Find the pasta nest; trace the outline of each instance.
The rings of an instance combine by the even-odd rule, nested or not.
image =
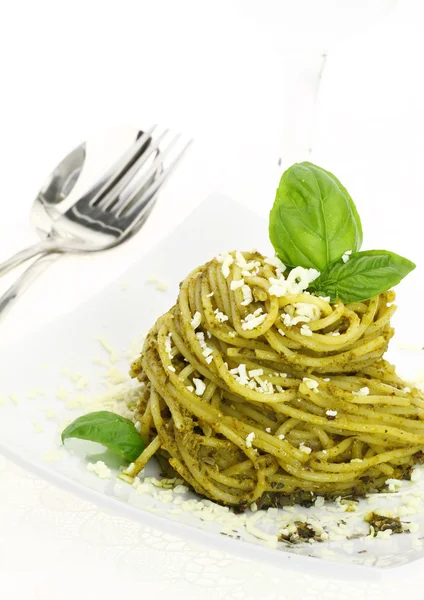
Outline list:
[[[297,502],[310,503],[317,494],[331,499],[340,496],[357,496],[383,488],[387,479],[407,477],[413,465],[421,459],[424,442],[424,398],[417,389],[409,389],[382,357],[393,334],[390,318],[395,310],[393,292],[389,291],[367,301],[345,304],[338,300],[334,303],[306,291],[277,295],[275,281],[293,280],[292,291],[299,283],[295,269],[285,276],[279,260],[266,258],[257,252],[231,252],[216,258],[196,269],[182,282],[176,304],[158,320],[147,336],[141,355],[131,366],[131,375],[145,384],[135,412],[141,434],[148,446],[127,472],[135,476],[154,454],[167,474],[177,474],[199,494],[223,504],[243,507],[256,501],[259,507]]]

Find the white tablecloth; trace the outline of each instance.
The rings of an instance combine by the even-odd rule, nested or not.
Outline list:
[[[422,192],[423,93],[421,87],[423,41],[419,30],[419,2],[400,1],[385,23],[364,27],[384,1],[359,2],[348,20],[357,22],[356,41],[348,40],[329,23],[322,35],[313,39],[307,24],[308,7],[301,9],[291,27],[286,2],[216,2],[209,4],[184,0],[180,2],[65,2],[9,3],[0,22],[0,49],[3,60],[0,152],[2,171],[0,258],[37,239],[28,224],[29,205],[44,177],[68,150],[93,131],[122,122],[144,125],[156,121],[182,129],[197,139],[192,151],[164,195],[144,230],[125,246],[100,256],[62,259],[38,280],[0,324],[2,340],[12,339],[64,315],[122,272],[213,190],[223,191],[259,213],[267,215],[280,172],[276,162],[281,155],[285,165],[304,157],[298,155],[303,140],[293,139],[293,124],[302,120],[302,101],[314,92],[307,75],[297,83],[302,90],[299,106],[290,104],[290,114],[283,114],[284,74],[288,58],[303,68],[330,46],[317,106],[312,158],[346,180],[367,226],[380,216],[382,206],[372,201],[377,196],[397,213],[385,228],[373,228],[373,244],[419,258],[421,222],[402,211],[402,198]],[[0,457],[0,594],[2,598],[114,598],[120,596],[233,599],[268,598],[337,599],[341,597],[388,598],[396,589],[418,598],[419,569],[416,579],[386,585],[383,578],[371,586],[360,581],[348,583],[267,567],[168,536],[103,511],[40,480]],[[319,11],[311,17],[320,26]],[[295,53],[287,51],[289,45],[299,47]]]

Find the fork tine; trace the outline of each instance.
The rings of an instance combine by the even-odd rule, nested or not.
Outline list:
[[[92,199],[89,205],[93,206],[100,203],[113,187],[122,175],[129,167],[145,144],[149,139],[158,125],[154,125],[143,133],[133,146],[129,148],[113,166],[106,175],[106,180],[104,185],[100,188]]]
[[[140,198],[135,201],[133,205],[131,205],[142,187],[142,185],[138,185],[136,190],[132,194],[126,205],[125,209],[121,210],[121,215],[127,207],[127,210],[125,217],[130,217],[138,213],[131,228],[132,230],[147,211],[144,210],[148,207],[151,208],[154,203],[152,201],[157,191],[163,187],[168,178],[176,167],[192,143],[190,139],[183,147],[166,168],[154,180]],[[174,140],[172,144],[174,146]]]
[[[154,140],[150,144],[138,158],[133,163],[119,179],[111,186],[107,193],[96,205],[99,208],[106,211],[112,207],[121,193],[134,178],[137,173],[154,153],[158,151],[158,146],[159,144],[167,134],[169,130],[166,129]],[[156,156],[153,162],[156,162],[157,158]],[[116,208],[115,206],[112,212],[115,212]]]
[[[154,161],[146,170],[141,173],[141,176],[136,179],[131,183],[118,200],[112,211],[118,218],[129,210],[134,202],[141,193],[143,193],[143,189],[150,185],[151,181],[150,181],[155,175],[158,176],[164,164],[165,159],[171,151],[180,138],[180,134],[176,134],[171,139],[167,144],[167,145],[161,148]]]
[[[134,187],[127,194],[123,193],[114,207],[113,206],[113,211],[117,217],[121,216],[129,210],[132,204],[143,189],[147,185],[154,174],[158,171],[160,166],[163,165],[164,161],[180,138],[180,134],[176,134],[169,142],[164,149],[160,150],[154,161],[142,175],[138,181],[135,181]]]

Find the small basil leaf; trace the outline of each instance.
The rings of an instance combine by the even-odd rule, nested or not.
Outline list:
[[[143,449],[143,441],[132,422],[128,419],[109,411],[99,411],[87,414],[78,418],[65,428],[62,434],[62,443],[69,438],[76,438],[96,442],[105,446],[112,451],[121,455],[132,463],[139,456]]]
[[[381,250],[370,250],[351,254],[349,260],[345,263],[340,259],[328,265],[317,279],[311,283],[310,289],[320,296],[330,296],[331,301],[339,299],[345,303],[363,301],[371,298],[386,291],[397,284],[410,272],[415,268],[415,264],[407,259],[392,252]]]
[[[333,174],[309,162],[296,163],[283,173],[277,190],[274,204],[270,214],[269,231],[270,239],[279,258],[288,266],[301,266],[305,268],[315,268],[322,271],[328,263],[338,259],[348,250],[355,251],[360,249],[362,242],[362,231],[361,222],[354,203],[346,189]]]

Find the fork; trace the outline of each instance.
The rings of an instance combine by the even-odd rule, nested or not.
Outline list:
[[[39,257],[18,279],[0,299],[0,314],[29,284],[38,274],[52,262],[52,258],[68,253],[80,253],[95,252],[108,249],[118,245],[136,233],[150,213],[155,203],[158,190],[162,188],[190,145],[191,140],[181,146],[181,135],[174,135],[163,146],[159,146],[169,135],[169,130],[163,131],[155,140],[152,136],[157,127],[153,126],[143,134],[106,177],[105,182],[95,193],[89,193],[80,199],[55,221],[49,238],[22,250],[0,265],[0,277],[13,268],[38,255]],[[168,165],[163,161],[170,159]]]
[[[30,246],[0,264],[0,276],[37,255],[45,255],[53,253],[79,253],[96,252],[114,247],[127,239],[152,209],[157,191],[162,187],[181,159],[191,142],[190,141],[177,151],[168,166],[164,167],[164,161],[179,142],[181,136],[177,134],[163,147],[159,147],[169,133],[167,129],[150,143],[138,159],[133,160],[137,152],[152,136],[154,126],[140,137],[131,154],[118,168],[99,191],[92,198],[83,197],[54,222],[51,235],[49,239]],[[156,156],[149,166],[143,169],[155,152]],[[152,175],[159,170],[161,172],[150,182]]]

